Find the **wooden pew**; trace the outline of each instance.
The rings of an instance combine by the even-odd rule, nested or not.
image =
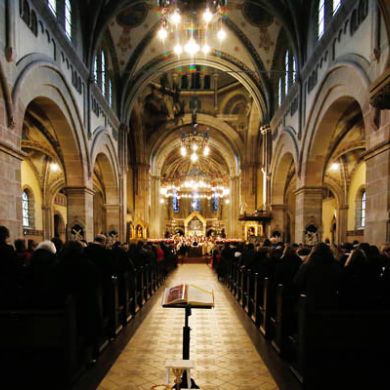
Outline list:
[[[74,299],[69,295],[63,307],[52,309],[16,309],[0,310],[0,352],[1,366],[4,370],[2,376],[3,384],[7,375],[13,375],[14,385],[19,381],[41,380],[40,385],[46,380],[52,379],[56,383],[69,384],[76,379],[84,367],[84,354],[83,345],[80,345],[80,337],[77,330],[77,323]]]
[[[303,385],[303,389],[336,389],[340,388],[363,389],[389,389],[390,381],[388,375],[390,343],[390,310],[344,310],[340,309],[328,310],[310,310],[307,297],[303,295],[299,298],[298,309],[298,327],[296,355],[291,368]]]
[[[269,290],[270,282],[268,277],[264,278],[258,277],[255,281],[255,317],[255,324],[259,327],[260,331],[266,339],[270,337],[269,314],[268,308],[269,302]]]

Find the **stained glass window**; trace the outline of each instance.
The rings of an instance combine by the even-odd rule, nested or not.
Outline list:
[[[24,190],[22,194],[22,210],[23,226],[26,227],[30,227],[30,197],[28,191]]]

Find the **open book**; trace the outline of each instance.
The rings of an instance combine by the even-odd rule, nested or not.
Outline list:
[[[214,297],[213,290],[209,290],[192,284],[181,284],[170,288],[166,288],[164,293],[162,302],[162,306],[176,306],[190,305],[194,307],[214,307]]]

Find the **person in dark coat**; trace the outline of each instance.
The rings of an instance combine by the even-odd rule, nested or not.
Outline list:
[[[12,305],[15,295],[16,288],[17,270],[14,248],[9,244],[9,240],[10,234],[8,229],[4,226],[0,226],[0,306],[4,307]]]
[[[59,274],[60,286],[63,296],[72,295],[76,303],[77,321],[79,331],[87,347],[91,347],[93,352],[97,354],[98,344],[98,338],[102,331],[102,320],[99,305],[98,293],[99,289],[99,278],[97,269],[91,260],[84,255],[83,250],[83,245],[77,241],[69,241],[63,246],[60,257],[59,268]]]
[[[56,249],[54,244],[50,241],[42,241],[36,248],[31,259],[31,264],[27,278],[27,287],[31,293],[31,305],[36,308],[45,307],[53,307],[60,306],[63,302],[60,289],[58,283],[58,261],[56,255]]]
[[[338,306],[338,292],[342,275],[342,270],[340,264],[336,262],[329,246],[324,243],[320,243],[314,247],[306,262],[301,265],[294,278],[294,282],[298,293],[307,295],[308,303],[311,308],[325,308]]]

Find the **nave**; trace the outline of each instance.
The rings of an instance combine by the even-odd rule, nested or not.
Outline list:
[[[179,267],[166,282],[166,285],[174,285],[183,282],[210,284],[214,290],[215,298],[215,308],[211,310],[194,310],[190,318],[191,334],[191,358],[195,363],[195,369],[192,376],[200,388],[206,390],[230,389],[267,390],[277,389],[278,387],[261,357],[260,357],[227,296],[228,292],[223,285],[219,283],[209,266],[204,264],[184,264]],[[100,390],[126,389],[131,390],[142,389],[149,390],[153,385],[165,383],[165,361],[169,359],[180,359],[182,350],[182,329],[184,322],[184,309],[161,308],[161,299],[157,300],[150,313],[141,325],[99,386]]]

